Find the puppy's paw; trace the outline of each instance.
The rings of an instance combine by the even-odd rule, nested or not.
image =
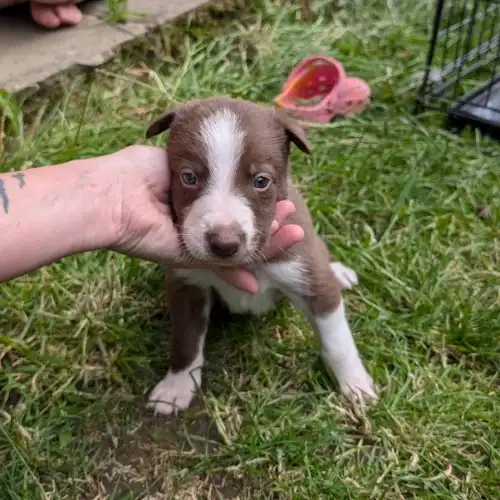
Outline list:
[[[375,402],[377,398],[372,378],[362,365],[360,367],[338,377],[341,393],[352,402],[362,404]]]
[[[331,268],[338,280],[342,289],[350,289],[357,285],[359,281],[358,280],[357,273],[352,269],[346,266],[340,262],[332,262],[330,265]]]
[[[176,373],[169,371],[166,377],[156,385],[149,397],[147,407],[153,409],[155,414],[162,414],[166,415],[175,414],[180,410],[186,410],[190,405],[195,393],[201,382],[201,369],[197,369],[193,371],[183,371]]]

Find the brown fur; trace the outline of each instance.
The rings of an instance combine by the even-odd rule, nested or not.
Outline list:
[[[288,199],[295,204],[296,210],[287,220],[287,224],[296,224],[302,227],[304,231],[304,239],[285,251],[282,258],[287,260],[299,256],[305,264],[309,277],[310,288],[308,300],[313,314],[321,316],[335,310],[341,301],[341,291],[339,283],[331,271],[330,264],[332,257],[325,243],[319,238],[314,229],[314,224],[306,204],[296,187],[290,186],[288,190]]]
[[[204,316],[205,307],[207,303],[211,298],[207,296],[206,292],[195,286],[187,285],[181,280],[177,279],[171,274],[167,272],[167,296],[172,324],[172,331],[175,332],[172,339],[172,352],[171,371],[176,372],[182,370],[192,362],[196,356],[200,337],[206,329],[208,324],[209,318]]]

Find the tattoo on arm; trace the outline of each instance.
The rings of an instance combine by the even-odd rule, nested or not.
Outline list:
[[[13,177],[18,180],[20,189],[21,188],[23,188],[25,184],[25,182],[24,178],[25,178],[24,174],[20,173],[16,173],[18,174],[14,174]]]
[[[4,213],[8,215],[9,205],[9,199],[6,188],[4,180],[0,179],[0,201],[2,202]],[[16,179],[19,183],[19,188],[23,188],[25,184],[25,175],[21,173],[17,173],[11,176]]]
[[[4,181],[0,178],[0,201],[1,199],[3,205],[3,209],[6,214],[8,214],[9,204],[9,198],[8,198],[6,190]]]

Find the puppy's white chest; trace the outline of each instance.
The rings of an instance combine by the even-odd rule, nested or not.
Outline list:
[[[259,283],[259,292],[254,294],[247,293],[239,290],[226,283],[211,271],[207,270],[183,270],[176,271],[176,274],[190,284],[206,288],[214,288],[219,295],[221,299],[232,313],[242,314],[249,313],[259,315],[265,314],[273,309],[280,296],[279,288],[274,280],[265,271],[261,270],[253,271]]]

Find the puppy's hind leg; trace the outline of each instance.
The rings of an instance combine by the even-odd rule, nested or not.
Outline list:
[[[356,273],[351,269],[338,262],[329,263],[328,250],[320,239],[316,238],[315,252],[308,271],[310,284],[306,301],[309,310],[308,314],[316,329],[321,345],[321,355],[326,368],[333,373],[339,384],[341,392],[350,399],[365,402],[376,399],[372,378],[367,372],[361,359],[353,337],[347,317],[341,291],[343,289],[353,287],[358,281]]]
[[[347,319],[343,300],[341,299],[336,308],[330,311],[326,311],[320,314],[314,314],[313,318],[321,345],[321,355],[327,369],[333,373],[339,383],[341,392],[350,399],[366,402],[376,398],[372,379],[366,370],[362,362]]]
[[[299,259],[294,263],[287,263],[287,272],[282,272],[283,264],[270,266],[276,280],[282,284],[284,293],[288,296],[297,307],[303,311],[316,330],[321,346],[321,356],[329,372],[333,374],[339,383],[341,392],[351,400],[359,400],[363,402],[376,398],[372,379],[366,370],[362,362],[349,326],[341,293],[342,286],[340,280],[336,277],[339,269],[345,272],[346,267],[330,264],[328,252],[321,241],[316,240],[317,244],[311,253],[310,259]],[[309,265],[304,265],[300,262],[309,262]],[[352,276],[348,279],[352,281]]]

